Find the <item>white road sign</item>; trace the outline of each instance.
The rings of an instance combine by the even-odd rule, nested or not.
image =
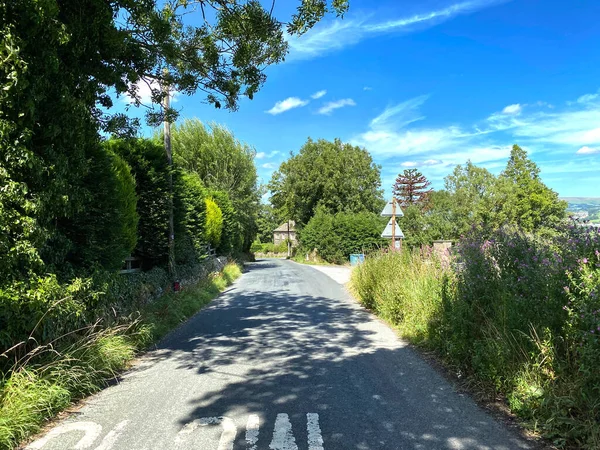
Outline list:
[[[380,215],[384,217],[392,217],[393,215],[393,200],[390,200],[385,206]],[[396,201],[396,217],[401,217],[404,215],[402,210]]]
[[[392,220],[391,218],[381,235],[382,238],[392,238]],[[403,239],[404,235],[397,222],[395,224],[395,238],[399,239]]]

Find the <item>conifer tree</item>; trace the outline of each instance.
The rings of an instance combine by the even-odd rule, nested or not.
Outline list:
[[[399,174],[393,187],[393,194],[394,196],[401,206],[405,207],[413,205],[423,208],[427,205],[429,198],[429,194],[434,190],[430,188],[431,183],[424,175],[416,169],[405,169],[403,173]]]

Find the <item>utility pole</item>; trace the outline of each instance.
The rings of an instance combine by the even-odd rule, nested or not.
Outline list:
[[[175,274],[175,267],[174,226],[173,184],[173,178],[172,174],[173,164],[172,160],[171,137],[170,123],[166,114],[163,122],[164,128],[164,144],[168,165],[168,180],[169,184],[168,203],[169,214],[168,247],[168,269],[171,276],[174,280]],[[169,87],[166,83],[162,85],[165,92],[165,96],[163,102],[163,110],[165,115],[170,107],[170,96]],[[163,74],[167,74],[166,68]]]
[[[287,236],[288,234],[287,243],[288,250],[287,255],[289,259],[291,256],[291,250],[290,231],[290,221],[288,218],[287,223]]]

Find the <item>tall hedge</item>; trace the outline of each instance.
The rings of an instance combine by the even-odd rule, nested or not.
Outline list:
[[[69,241],[69,249],[66,255],[66,261],[74,270],[91,268],[98,265],[106,270],[117,270],[122,266],[124,259],[135,249],[137,238],[138,214],[136,210],[137,202],[135,182],[128,165],[121,157],[108,148],[99,147],[89,160],[89,170],[84,179],[83,187],[89,191],[81,209],[74,214],[72,219],[59,221],[58,226]],[[56,265],[64,269],[59,259]]]
[[[137,244],[134,252],[136,256],[141,257],[145,268],[166,265],[168,260],[168,228],[169,212],[168,208],[169,188],[169,168],[163,146],[152,140],[144,139],[117,140],[113,139],[104,144],[109,148],[122,156],[130,166],[136,182],[136,193],[138,198],[137,209],[139,217]]]
[[[205,198],[206,210],[205,240],[216,249],[218,247],[221,241],[223,228],[223,215],[221,210],[215,201],[211,198]]]
[[[299,238],[302,246],[307,252],[315,249],[322,258],[330,262],[340,264],[347,262],[350,254],[368,252],[386,243],[380,236],[385,224],[379,216],[369,212],[328,214],[324,208],[319,207],[311,220],[301,229]]]
[[[227,193],[223,191],[212,191],[210,194],[221,210],[223,215],[223,230],[220,244],[217,248],[218,254],[228,255],[237,253],[242,251],[243,243],[243,230],[238,218],[236,210]]]
[[[207,242],[205,237],[206,233],[206,200],[208,192],[197,175],[189,173],[177,173],[174,185],[175,227],[175,249],[176,263],[181,264],[192,263],[200,258],[204,253],[204,247]]]

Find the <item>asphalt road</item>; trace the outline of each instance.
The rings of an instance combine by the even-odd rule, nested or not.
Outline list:
[[[395,336],[394,332],[355,303],[340,284],[313,268],[287,261],[271,260],[249,264],[248,270],[234,286],[162,342],[157,350],[149,353],[115,385],[90,398],[82,408],[27,448],[36,449],[150,450],[155,449],[241,450],[462,449],[523,449],[532,447],[481,410],[466,396],[456,393],[448,383],[413,351]]]

